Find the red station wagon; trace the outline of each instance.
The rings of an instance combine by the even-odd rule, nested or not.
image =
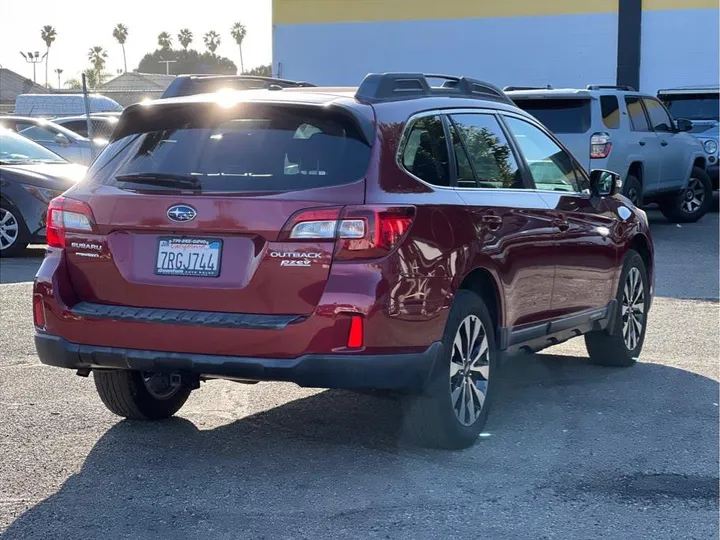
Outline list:
[[[475,442],[486,421],[499,359],[517,350],[536,351],[583,334],[593,363],[629,367],[641,352],[653,290],[653,247],[646,215],[618,193],[619,176],[606,170],[585,171],[550,132],[492,85],[464,77],[389,73],[368,75],[359,88],[286,88],[220,92],[138,104],[125,109],[109,143],[82,181],[50,204],[47,221],[48,252],[36,277],[33,301],[37,351],[43,364],[75,369],[83,377],[92,372],[101,399],[114,414],[133,419],[161,419],[175,414],[202,380],[221,378],[240,382],[287,381],[310,387],[394,390],[403,401],[408,429],[420,444],[443,448],[464,448]]]

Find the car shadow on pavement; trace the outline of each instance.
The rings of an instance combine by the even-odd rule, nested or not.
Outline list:
[[[452,506],[471,513],[474,505],[502,505],[504,496],[546,508],[510,537],[524,538],[568,510],[565,503],[604,498],[620,505],[682,503],[715,511],[717,504],[718,382],[700,375],[657,364],[640,363],[630,369],[598,368],[582,358],[541,354],[508,360],[515,365],[497,372],[499,392],[484,435],[472,449],[455,452],[420,449],[406,442],[399,404],[391,398],[329,390],[204,431],[186,419],[176,418],[157,423],[119,421],[98,440],[78,473],[69,478],[59,491],[18,517],[5,533],[4,539],[53,538],[307,538],[432,537],[437,533],[409,532],[421,521],[438,517],[441,529]],[[444,532],[478,532],[473,524],[460,516],[460,528]],[[563,530],[573,520],[560,516],[555,533],[564,538]]]

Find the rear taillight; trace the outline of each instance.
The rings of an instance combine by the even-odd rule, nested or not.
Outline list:
[[[610,135],[606,133],[595,133],[591,136],[590,147],[590,157],[593,159],[601,159],[609,156],[612,146]]]
[[[51,201],[48,208],[46,228],[47,247],[66,248],[66,233],[69,231],[84,232],[93,232],[94,220],[91,208],[85,202],[77,201],[63,196],[59,196]]]
[[[350,206],[343,208],[308,209],[298,212],[290,218],[279,235],[279,241],[298,240],[338,240],[335,256],[336,259],[358,259],[379,258],[385,256],[399,243],[409,230],[415,215],[415,208],[411,206]]]
[[[46,324],[45,318],[45,314],[43,302],[41,296],[36,294],[37,295],[33,295],[33,316],[35,328],[44,329]]]

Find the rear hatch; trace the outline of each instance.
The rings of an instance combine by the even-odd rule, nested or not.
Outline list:
[[[93,232],[68,232],[65,242],[69,274],[78,300],[113,305],[222,312],[269,314],[311,314],[323,292],[332,260],[335,238],[307,241],[292,239],[283,228],[294,214],[309,208],[333,208],[364,203],[364,179],[370,159],[372,143],[357,114],[346,107],[260,103],[244,103],[224,109],[216,103],[179,103],[136,107],[120,121],[112,142],[89,170],[87,180],[65,195],[88,204]]]
[[[554,96],[550,94],[547,98],[536,96],[529,97],[510,95],[511,99],[515,102],[517,106],[535,117],[563,142],[567,148],[584,167],[588,168],[590,163],[590,131],[592,123],[592,99],[589,95],[567,96]]]

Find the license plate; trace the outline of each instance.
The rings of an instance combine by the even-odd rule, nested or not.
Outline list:
[[[222,245],[222,240],[190,238],[159,238],[156,265],[156,274],[163,275],[180,276],[215,277],[219,276]]]

